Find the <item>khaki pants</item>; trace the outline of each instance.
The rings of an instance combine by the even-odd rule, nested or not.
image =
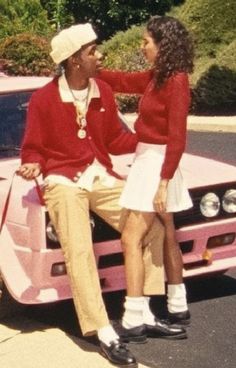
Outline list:
[[[99,178],[94,181],[92,193],[82,189],[53,183],[47,184],[44,189],[44,197],[49,213],[51,219],[54,225],[60,241],[64,255],[68,274],[70,280],[72,293],[75,306],[83,335],[89,335],[95,333],[98,329],[110,324],[102,297],[101,290],[93,248],[89,218],[89,210],[91,209],[113,227],[118,230],[121,231],[125,218],[126,211],[121,209],[118,203],[119,199],[124,183],[122,180],[116,180],[115,185],[111,188],[106,187],[101,184]],[[157,219],[145,240],[144,257],[145,271],[144,295],[164,294],[163,247],[163,228]]]

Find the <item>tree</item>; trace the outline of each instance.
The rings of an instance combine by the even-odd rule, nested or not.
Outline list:
[[[101,40],[107,39],[119,30],[127,30],[131,25],[140,24],[148,19],[151,15],[158,14],[162,15],[170,9],[173,2],[173,0],[105,0],[93,0],[89,1],[85,0],[65,0],[65,8],[67,12],[73,14],[75,21],[84,23],[88,21],[93,23]]]
[[[66,0],[49,0],[51,1],[45,0],[40,0],[40,2],[43,8],[47,11],[50,22],[52,25],[54,29],[59,30],[66,27],[66,26],[70,26],[74,21],[73,15],[71,13],[65,6],[66,2]]]
[[[47,17],[47,13],[42,7],[39,0],[0,0],[0,39],[4,39],[8,36],[18,35],[17,34],[25,32],[33,33],[39,35],[45,36],[50,30],[50,26]]]

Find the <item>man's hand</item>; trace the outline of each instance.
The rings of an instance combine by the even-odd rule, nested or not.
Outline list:
[[[37,177],[41,174],[41,167],[39,163],[27,163],[22,165],[21,165],[19,169],[17,170],[17,174],[21,176],[25,179],[27,180],[31,180]]]

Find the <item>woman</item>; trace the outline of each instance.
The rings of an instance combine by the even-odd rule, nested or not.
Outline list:
[[[136,327],[142,324],[146,325],[147,333],[151,332],[156,320],[149,307],[149,297],[143,295],[143,288],[145,277],[142,258],[142,240],[150,227],[155,216],[159,216],[165,228],[165,241],[164,248],[166,273],[168,281],[167,295],[168,317],[171,323],[190,324],[190,315],[187,304],[185,286],[183,282],[182,272],[183,268],[181,252],[175,238],[175,230],[173,218],[173,213],[192,207],[192,203],[181,174],[179,163],[185,147],[186,139],[186,123],[190,101],[190,93],[188,75],[193,69],[193,46],[189,34],[183,25],[175,18],[154,16],[148,21],[141,48],[147,60],[152,66],[151,70],[142,72],[131,73],[102,70],[99,77],[109,83],[115,92],[143,94],[139,104],[139,111],[135,126],[139,141],[136,151],[135,158],[128,177],[126,185],[119,203],[130,211],[122,235],[122,244],[125,256],[125,266],[127,281],[127,293],[122,324],[123,328],[128,329]]]

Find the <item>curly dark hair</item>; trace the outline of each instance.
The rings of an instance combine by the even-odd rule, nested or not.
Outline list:
[[[156,84],[156,88],[162,86],[165,81],[174,74],[178,72],[184,72],[191,73],[193,70],[193,56],[194,58],[193,42],[189,33],[180,21],[172,17],[166,16],[152,16],[148,22],[146,27],[148,32],[158,46],[159,50],[157,60],[156,58],[154,76]]]

